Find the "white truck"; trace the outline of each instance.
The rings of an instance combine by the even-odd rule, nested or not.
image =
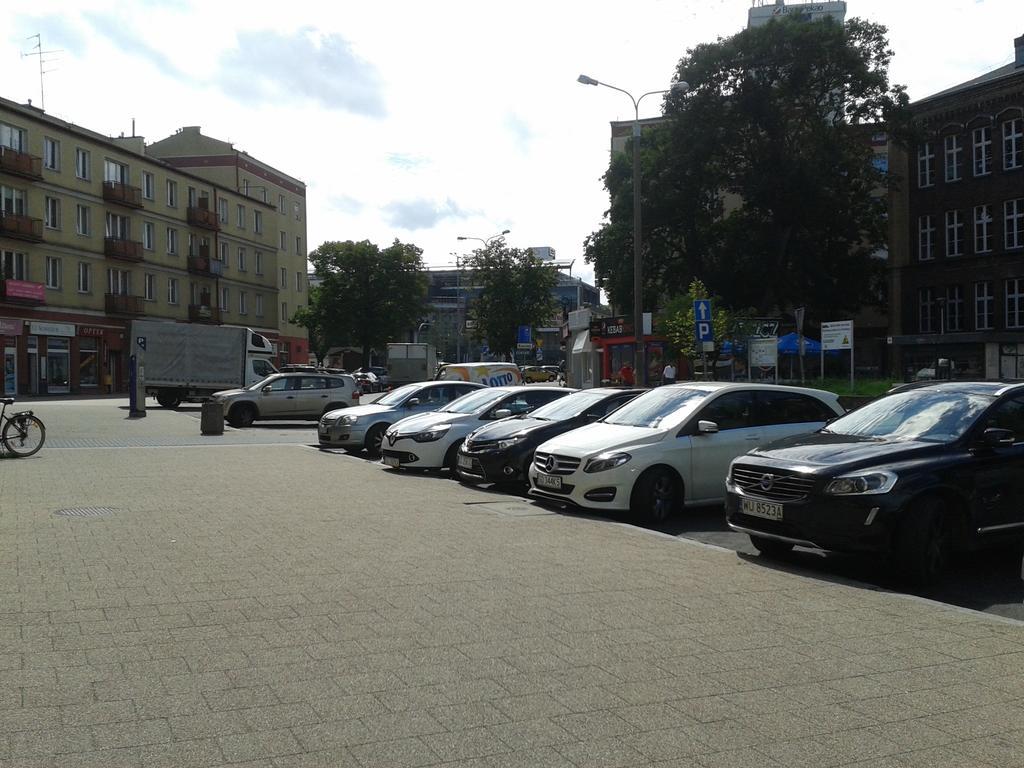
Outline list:
[[[434,378],[436,366],[436,351],[432,345],[425,343],[387,343],[387,363],[389,384],[393,386],[426,381]]]
[[[140,320],[132,322],[132,339],[145,339],[143,374],[146,395],[155,396],[159,404],[166,408],[175,408],[182,402],[202,402],[218,391],[249,386],[277,372],[272,362],[273,348],[269,339],[248,328]]]

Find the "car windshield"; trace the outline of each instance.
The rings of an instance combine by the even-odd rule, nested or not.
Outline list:
[[[607,398],[609,394],[582,391],[559,398],[537,409],[529,414],[529,418],[533,418],[550,421],[559,421],[573,418],[583,413],[588,409]]]
[[[674,387],[661,387],[649,391],[630,401],[602,420],[606,423],[637,427],[656,428],[670,421],[680,421],[704,399],[712,393],[706,390]]]
[[[931,442],[951,442],[963,436],[977,418],[993,401],[989,396],[959,392],[928,390],[911,390],[878,399],[832,422],[822,432],[888,440],[917,440]]]
[[[465,414],[472,413],[488,407],[510,393],[506,390],[486,388],[463,396],[455,400],[447,407],[440,412]]]
[[[418,391],[419,387],[417,385],[410,384],[398,388],[375,401],[374,404],[383,405],[393,405],[400,404],[405,398]]]
[[[253,384],[246,388],[247,390],[252,391],[256,391],[261,389],[265,386],[271,383],[271,381],[277,378],[280,378],[280,374],[273,374]]]

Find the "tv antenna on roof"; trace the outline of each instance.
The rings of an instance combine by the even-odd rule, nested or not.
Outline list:
[[[28,40],[36,39],[36,44],[33,51],[21,54],[22,58],[30,56],[34,56],[38,57],[40,84],[40,108],[45,109],[44,87],[43,82],[44,75],[55,70],[51,69],[44,70],[44,65],[51,63],[55,59],[47,59],[46,56],[63,52],[63,49],[59,49],[43,51],[41,41],[41,35],[37,33],[25,39]]]

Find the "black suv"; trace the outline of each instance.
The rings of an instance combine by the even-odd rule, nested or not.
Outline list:
[[[597,388],[576,392],[547,404],[529,414],[502,420],[484,426],[471,433],[461,445],[457,459],[457,472],[460,480],[472,483],[490,483],[528,487],[527,470],[539,445],[556,436],[598,420],[646,390],[641,389]]]
[[[886,395],[829,423],[818,432],[777,441],[733,460],[727,479],[727,521],[732,529],[749,534],[754,547],[766,555],[779,555],[798,545],[836,551],[890,553],[912,581],[922,585],[934,580],[944,568],[950,550],[981,547],[1024,536],[1024,385],[995,382],[936,382]]]

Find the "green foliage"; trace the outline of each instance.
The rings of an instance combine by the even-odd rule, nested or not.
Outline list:
[[[316,357],[318,362],[323,362],[331,345],[330,337],[326,328],[324,302],[320,295],[322,290],[321,286],[311,286],[309,290],[309,304],[296,310],[291,322],[306,328],[308,332],[311,350]]]
[[[885,264],[871,255],[886,244],[884,192],[892,180],[872,167],[871,133],[881,130],[903,137],[909,124],[904,89],[889,86],[887,71],[891,55],[883,26],[852,18],[843,26],[827,20],[810,24],[785,19],[692,49],[679,63],[674,78],[690,83],[690,93],[666,96],[664,124],[645,128],[641,141],[644,283],[646,306],[661,305],[698,275],[717,287],[728,306],[755,307],[761,314],[774,314],[805,305],[810,320],[872,302]],[[615,305],[632,305],[632,195],[631,152],[614,155],[604,179],[611,200],[607,223],[586,239],[585,254]]]
[[[507,247],[502,240],[472,252],[465,262],[472,272],[472,283],[480,288],[480,295],[470,306],[470,316],[475,322],[474,335],[489,346],[492,351],[514,359],[518,326],[523,325],[537,326],[549,324],[556,307],[552,292],[557,283],[557,271],[553,265],[535,259],[530,250]]]
[[[380,348],[418,323],[424,310],[427,288],[420,248],[396,240],[384,250],[369,241],[325,242],[309,255],[316,273],[323,281],[317,290],[310,293],[310,306],[296,313],[296,322],[308,328],[317,334],[317,343],[324,352],[331,346],[350,345],[362,348],[364,366],[369,364],[370,349]]]
[[[693,302],[698,299],[711,299],[713,308],[713,331],[715,342],[715,351],[709,354],[709,358],[712,362],[717,361],[722,341],[733,340],[743,323],[750,315],[749,311],[737,312],[727,308],[721,298],[713,295],[702,281],[696,278],[691,281],[686,295],[674,297],[668,302],[663,321],[668,337],[681,355],[692,360],[701,357],[701,350],[697,348],[695,333],[695,318]]]

